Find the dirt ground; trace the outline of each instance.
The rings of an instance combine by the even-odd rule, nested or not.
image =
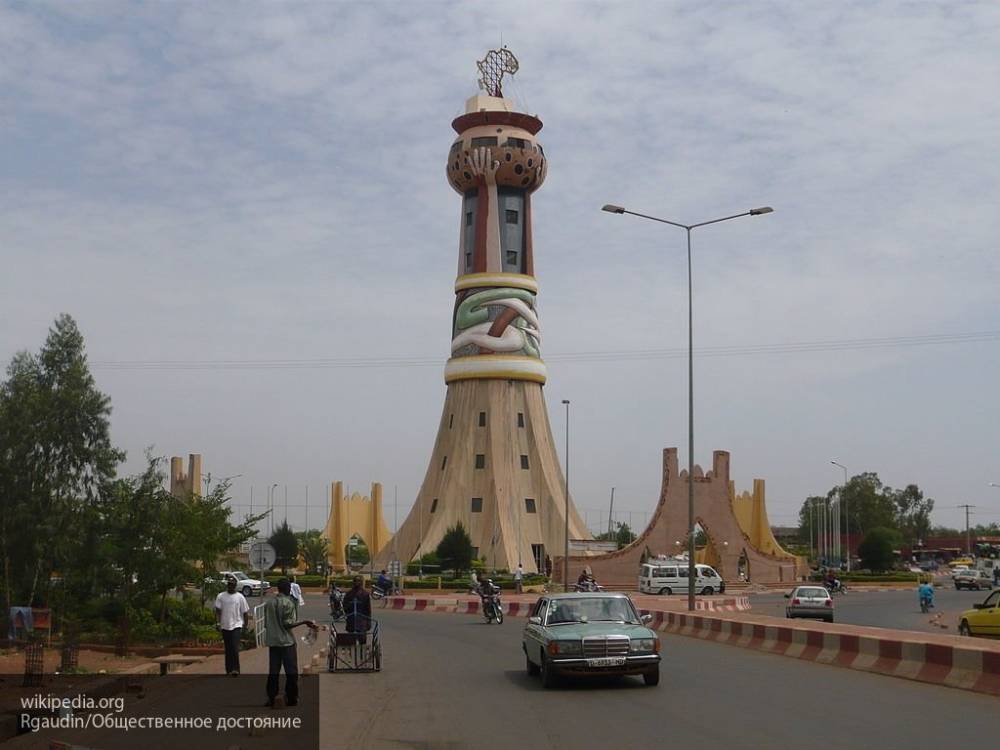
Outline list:
[[[149,657],[134,656],[118,657],[111,653],[98,652],[81,649],[78,653],[78,668],[82,671],[97,673],[103,670],[108,673],[118,672],[133,666],[150,661]],[[23,650],[3,649],[0,652],[0,675],[22,675],[25,667],[25,659]],[[46,647],[44,653],[44,673],[54,673],[60,666],[61,655],[58,647]]]

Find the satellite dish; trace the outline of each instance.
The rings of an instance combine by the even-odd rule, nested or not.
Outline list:
[[[251,568],[257,570],[270,569],[274,564],[276,560],[276,551],[272,545],[266,542],[257,541],[253,543],[249,550],[248,557]]]

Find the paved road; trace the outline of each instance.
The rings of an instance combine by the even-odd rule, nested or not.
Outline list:
[[[503,626],[487,625],[475,616],[383,611],[381,615],[385,666],[379,674],[330,674],[321,676],[324,747],[363,749],[378,748],[519,748],[649,748],[681,742],[700,747],[753,748],[816,746],[829,750],[875,746],[885,750],[953,746],[960,737],[992,736],[1000,703],[995,698],[816,664],[678,636],[664,636],[663,680],[658,688],[646,688],[639,677],[570,684],[555,690],[543,690],[538,679],[526,676],[519,638],[524,621],[511,618]]]
[[[920,612],[916,590],[883,591],[857,591],[835,597],[835,612],[836,622],[849,624],[949,634],[957,634],[958,613],[971,608],[974,603],[981,602],[988,596],[989,591],[956,591],[951,588],[937,588],[935,592],[935,607],[928,616]],[[781,593],[751,596],[752,613],[784,617],[786,601]],[[931,615],[942,613],[940,621],[948,625],[948,629],[942,629],[930,623]]]

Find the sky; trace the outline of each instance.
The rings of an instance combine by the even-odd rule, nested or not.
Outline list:
[[[984,3],[312,2],[0,2],[0,23],[0,364],[22,349],[37,351],[57,314],[71,313],[85,337],[96,383],[113,399],[112,435],[129,456],[121,471],[139,472],[146,448],[165,456],[200,452],[212,477],[232,476],[233,504],[242,515],[276,483],[280,518],[286,490],[292,526],[321,526],[330,481],[343,480],[353,492],[383,482],[390,528],[403,521],[426,471],[445,395],[460,199],[444,180],[453,119],[477,90],[476,61],[503,42],[518,56],[521,68],[504,90],[520,110],[539,116],[550,173],[533,200],[534,243],[550,417],[561,457],[565,451],[564,399],[570,399],[571,493],[592,528],[605,523],[612,486],[618,519],[640,527],[659,497],[661,450],[674,445],[687,463],[687,272],[684,230],[599,210],[606,202],[687,224],[770,205],[775,211],[693,231],[695,460],[707,468],[713,450],[729,450],[738,491],[763,477],[772,524],[792,524],[805,497],[828,492],[848,472],[874,471],[893,488],[916,482],[935,502],[934,523],[964,526],[963,503],[975,504],[972,523],[1000,521],[1000,421],[996,384],[1000,365],[1000,45],[1000,4]]]

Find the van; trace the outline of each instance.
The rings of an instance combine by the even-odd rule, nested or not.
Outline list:
[[[688,565],[686,561],[665,560],[661,561],[653,561],[642,564],[639,577],[639,592],[667,595],[675,593],[686,593],[688,589]],[[710,566],[703,564],[695,564],[696,575],[695,592],[707,595],[725,592],[725,584],[720,575]]]

